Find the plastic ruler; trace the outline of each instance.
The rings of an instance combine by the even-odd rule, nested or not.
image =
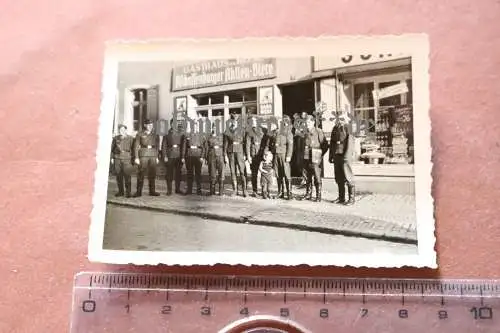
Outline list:
[[[500,332],[500,280],[448,280],[329,278],[175,275],[132,273],[81,273],[76,275],[73,293],[71,333],[130,332],[174,332],[247,333],[364,332],[390,333],[471,332]]]

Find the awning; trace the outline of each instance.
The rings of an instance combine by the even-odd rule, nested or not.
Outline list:
[[[308,75],[300,78],[290,84],[298,82],[320,79],[327,78],[333,78],[337,75],[341,76],[345,78],[353,76],[353,77],[362,75],[363,76],[368,76],[378,74],[382,71],[389,72],[398,72],[411,70],[411,60],[410,56],[405,58],[376,62],[365,64],[346,66],[315,71]]]

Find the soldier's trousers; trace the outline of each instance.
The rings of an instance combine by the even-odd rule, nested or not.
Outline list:
[[[285,154],[281,154],[277,153],[276,156],[275,164],[278,183],[283,182],[287,183],[292,180],[291,179],[291,174],[290,163],[286,162],[286,158]]]
[[[354,180],[352,168],[351,164],[344,160],[344,156],[339,154],[334,156],[334,174],[337,185],[341,185],[354,186]]]
[[[177,193],[181,192],[180,191],[181,169],[182,167],[181,159],[177,157],[175,158],[169,158],[166,164],[166,168],[167,168],[166,172],[167,192],[170,193],[172,192],[172,182],[175,178],[175,192]]]
[[[314,184],[317,188],[321,183],[321,169],[319,164],[313,163],[309,160],[304,160],[305,169],[307,173],[307,183],[308,189],[312,184],[312,183],[314,179]]]
[[[224,178],[224,158],[221,156],[211,156],[208,160],[208,168],[211,186],[212,184],[214,187],[217,182],[221,185],[223,184]]]
[[[261,161],[261,157],[258,155],[257,155],[252,158],[252,162],[250,166],[251,168],[251,175],[252,191],[256,194],[258,190],[257,185],[258,174],[259,166]]]
[[[118,193],[122,195],[125,194],[130,195],[131,189],[131,177],[133,170],[133,166],[130,159],[114,159],[114,166],[118,188],[119,189]]]
[[[244,160],[244,154],[242,153],[230,153],[229,156],[229,163],[231,175],[232,183],[236,182],[237,178],[236,169],[238,169],[238,172],[241,177],[244,178],[245,167]]]
[[[142,193],[144,178],[147,174],[148,178],[149,190],[150,194],[155,192],[155,180],[157,168],[156,157],[140,157],[140,161],[138,174],[137,185],[137,190],[138,194]]]
[[[200,157],[189,157],[186,159],[187,181],[187,190],[189,195],[192,191],[193,179],[195,179],[197,187],[197,190],[200,191],[201,189],[201,174],[202,162],[200,161]]]

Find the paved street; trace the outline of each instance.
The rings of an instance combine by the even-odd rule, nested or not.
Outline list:
[[[396,254],[415,254],[418,249],[415,245],[406,244],[337,235],[333,235],[282,228],[244,224],[238,224],[202,218],[194,216],[189,217],[166,213],[120,207],[108,204],[106,226],[104,238],[104,249],[164,251],[221,251],[308,252],[362,253],[385,252]]]
[[[336,235],[352,236],[386,240],[395,242],[416,244],[416,226],[415,201],[414,196],[361,193],[357,196],[357,203],[353,206],[344,206],[331,203],[337,196],[335,185],[325,181],[323,193],[324,200],[320,203],[307,201],[265,200],[258,198],[235,196],[207,196],[205,188],[203,196],[194,195],[188,196],[179,195],[165,196],[165,183],[157,185],[157,189],[162,195],[158,197],[151,197],[146,194],[140,198],[116,198],[114,195],[117,189],[114,182],[110,181],[108,189],[108,203],[123,207],[142,209],[186,216],[195,216],[207,219],[237,223],[277,227]],[[302,195],[304,190],[294,188],[294,192],[298,195]],[[228,185],[225,191],[229,191]]]

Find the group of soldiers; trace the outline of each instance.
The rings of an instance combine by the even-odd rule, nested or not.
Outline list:
[[[116,196],[137,197],[142,196],[144,178],[148,176],[149,196],[160,196],[155,187],[157,166],[161,159],[166,165],[167,196],[174,192],[180,194],[181,173],[182,165],[186,166],[187,191],[183,194],[193,194],[193,182],[196,183],[197,194],[201,196],[201,170],[204,162],[208,165],[210,184],[210,195],[224,195],[224,170],[228,166],[231,174],[232,195],[238,195],[240,186],[242,197],[248,196],[247,179],[251,178],[252,196],[258,196],[258,179],[260,174],[262,196],[269,199],[269,183],[273,174],[277,180],[279,198],[292,200],[292,188],[291,164],[295,163],[302,171],[305,182],[306,193],[298,200],[313,200],[313,184],[316,191],[315,201],[321,201],[322,187],[321,169],[324,154],[329,150],[329,162],[334,164],[339,196],[334,202],[348,205],[353,204],[355,198],[354,184],[351,166],[353,138],[348,130],[345,118],[339,116],[328,143],[323,131],[317,126],[315,116],[304,114],[293,117],[301,119],[303,126],[295,126],[286,114],[278,125],[274,122],[258,124],[257,118],[251,118],[246,128],[241,125],[236,115],[232,115],[225,132],[219,133],[213,123],[210,133],[202,133],[200,126],[188,126],[184,131],[174,130],[172,120],[170,129],[160,142],[159,136],[154,133],[152,120],[145,121],[144,128],[135,138],[127,134],[126,125],[119,125],[119,134],[113,138],[111,153],[119,190]],[[131,178],[134,168],[134,164],[138,166],[136,194],[131,195]],[[346,185],[348,190],[348,199],[344,198]]]

